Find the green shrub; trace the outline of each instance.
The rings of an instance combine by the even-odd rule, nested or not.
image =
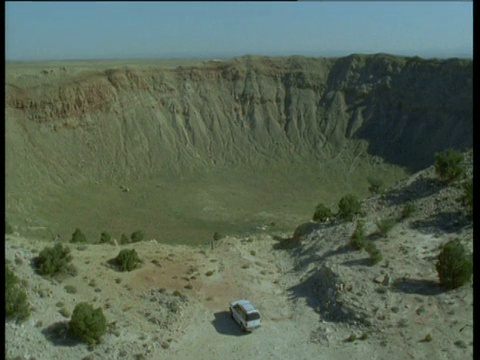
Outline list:
[[[64,305],[59,311],[60,314],[66,318],[70,318],[71,315],[67,308]]]
[[[323,222],[327,221],[331,216],[332,218],[332,213],[330,209],[321,203],[316,206],[313,218],[314,221]]]
[[[136,268],[138,264],[140,261],[138,257],[138,255],[135,249],[125,249],[120,251],[120,252],[116,258],[116,262],[122,271],[131,271]]]
[[[411,217],[416,211],[416,207],[414,203],[410,201],[405,203],[403,209],[402,208],[401,218],[404,219]]]
[[[130,243],[130,239],[124,234],[122,234],[120,242],[120,244],[124,245]]]
[[[366,243],[365,248],[365,249],[370,256],[370,260],[372,264],[373,265],[374,265],[380,262],[383,258],[380,250],[376,247],[375,243],[374,243],[370,241]]]
[[[70,335],[84,342],[91,344],[97,344],[102,335],[106,332],[107,326],[107,322],[105,317],[101,308],[94,309],[91,305],[85,302],[77,303],[68,326]]]
[[[217,241],[223,238],[224,236],[218,232],[216,232],[213,234],[213,238],[216,242]]]
[[[10,223],[6,220],[5,221],[5,234],[13,234],[14,230]]]
[[[396,219],[394,218],[382,218],[384,219],[375,220],[375,223],[381,236],[386,237],[391,230],[396,224]]]
[[[424,337],[423,342],[430,342],[434,339],[433,338],[430,333],[428,334]]]
[[[349,342],[354,342],[357,338],[356,334],[352,333],[347,340]]]
[[[465,249],[457,238],[446,243],[442,248],[437,260],[436,267],[439,277],[441,285],[447,289],[452,289],[460,287],[470,280],[473,272],[473,262],[470,256],[467,256]]]
[[[71,242],[72,243],[87,243],[87,240],[85,236],[80,229],[76,228],[76,229],[72,235]]]
[[[72,259],[69,247],[65,246],[65,247],[60,243],[56,243],[53,248],[49,247],[44,248],[40,253],[38,257],[34,259],[34,264],[38,273],[42,275],[52,276],[58,273],[66,273],[71,272],[73,268],[69,263]]]
[[[131,234],[131,241],[132,243],[139,242],[143,240],[145,236],[143,232],[141,230],[137,230]]]
[[[359,214],[361,209],[361,205],[358,199],[355,195],[349,194],[343,197],[339,202],[339,214],[342,219],[347,220],[352,220],[354,215]]]
[[[458,340],[454,342],[454,346],[455,345],[460,348],[464,349],[467,348],[467,344],[462,340]]]
[[[110,243],[111,239],[111,235],[107,232],[103,231],[105,232],[101,232],[100,243],[104,244],[106,243]]]
[[[436,173],[440,178],[448,183],[450,183],[459,178],[463,175],[463,169],[461,165],[464,156],[460,153],[451,149],[446,150],[435,154],[435,165],[434,163]]]
[[[366,237],[365,233],[364,222],[362,221],[358,221],[355,229],[351,236],[351,238],[350,245],[355,249],[359,250],[365,247],[365,237]]]
[[[380,192],[382,185],[383,187],[383,181],[379,178],[374,176],[370,176],[366,178],[370,186],[369,187],[369,191],[373,194],[377,194]]]
[[[6,320],[26,321],[30,315],[30,306],[27,300],[27,296],[25,290],[21,286],[20,281],[7,264],[5,264],[5,310]]]
[[[463,185],[464,191],[464,193],[461,199],[462,200],[462,204],[466,207],[467,213],[467,215],[471,218],[473,218],[473,182],[474,181],[470,180]]]
[[[66,292],[70,294],[74,294],[77,293],[77,288],[72,285],[66,285],[64,288]]]

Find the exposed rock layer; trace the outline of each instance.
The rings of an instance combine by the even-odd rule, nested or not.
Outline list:
[[[48,137],[49,143],[32,144],[35,151],[49,151],[60,139],[70,141],[71,156],[64,159],[78,160],[78,155],[99,160],[89,164],[104,172],[112,162],[121,166],[124,175],[139,165],[158,172],[164,166],[243,163],[247,164],[288,158],[293,155],[321,158],[329,157],[339,152],[348,140],[363,139],[368,140],[370,153],[384,157],[387,161],[417,170],[431,164],[433,153],[449,146],[460,149],[472,146],[472,62],[465,60],[423,60],[419,58],[404,58],[381,54],[369,56],[356,55],[335,59],[292,57],[286,58],[244,57],[225,62],[207,62],[195,67],[168,69],[132,66],[116,67],[102,71],[90,71],[70,75],[67,69],[46,71],[33,79],[7,77],[6,91],[7,121],[22,125],[27,136],[37,136],[27,132],[34,124],[43,129],[42,137]],[[6,149],[15,148],[19,144],[8,144]]]
[[[444,60],[426,60],[378,54],[370,56],[354,55],[343,58],[313,58],[299,57],[275,58],[247,56],[227,61],[193,62],[187,66],[167,66],[162,62],[6,64],[6,213],[14,224],[63,232],[67,237],[78,225],[94,236],[102,229],[129,233],[140,228],[163,240],[183,228],[192,220],[195,231],[208,219],[205,234],[222,229],[222,222],[233,222],[242,229],[255,218],[259,223],[296,224],[307,220],[318,201],[333,205],[347,191],[361,195],[367,191],[366,178],[372,173],[381,174],[386,182],[398,179],[403,172],[395,164],[414,171],[432,164],[434,152],[450,147],[462,150],[472,145],[472,61],[456,59]],[[188,176],[197,182],[180,182]]]

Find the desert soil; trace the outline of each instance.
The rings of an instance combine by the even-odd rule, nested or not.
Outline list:
[[[470,283],[456,290],[446,291],[439,287],[435,264],[439,246],[457,236],[471,251],[473,235],[472,226],[458,210],[459,187],[441,187],[433,181],[434,171],[430,169],[400,183],[384,196],[377,195],[362,202],[368,236],[383,253],[383,262],[370,267],[366,252],[352,250],[348,244],[355,224],[334,221],[326,224],[314,224],[301,236],[302,246],[288,250],[278,249],[279,238],[288,238],[291,234],[262,232],[243,238],[226,237],[210,245],[187,246],[162,244],[153,239],[130,245],[70,245],[78,272],[77,276],[54,280],[42,278],[34,272],[30,262],[42,248],[53,243],[14,234],[6,237],[6,256],[20,278],[26,280],[29,300],[33,308],[31,317],[24,324],[6,323],[6,358],[31,359],[245,359],[464,359],[473,358],[473,288]],[[68,318],[59,312],[63,306],[71,313],[75,305],[83,300],[102,308],[110,326],[100,343],[94,347],[78,343],[66,336]],[[259,308],[262,314],[262,327],[251,334],[244,334],[228,315],[228,301],[246,297]],[[376,235],[374,221],[380,217],[398,215],[402,207],[402,196],[415,197],[418,211],[412,218],[398,222],[386,239]],[[123,248],[135,248],[143,262],[139,268],[129,272],[118,272],[107,263]],[[76,294],[65,291],[68,284],[76,289]],[[364,340],[357,339],[365,333],[369,336]],[[355,333],[357,340],[347,341]],[[423,341],[429,333],[432,341]]]

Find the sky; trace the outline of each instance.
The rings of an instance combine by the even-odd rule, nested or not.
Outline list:
[[[417,1],[374,1],[370,2],[356,1],[248,2],[12,2],[7,1],[5,11],[5,47],[6,60],[57,60],[183,58],[226,58],[248,54],[265,55],[345,56],[355,53],[383,53],[425,57],[473,57],[473,1]]]

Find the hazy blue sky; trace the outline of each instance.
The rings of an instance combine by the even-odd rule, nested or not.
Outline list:
[[[248,54],[283,55],[296,54],[318,56],[340,56],[355,53],[374,53],[383,52],[404,55],[418,55],[424,57],[472,56],[473,40],[473,2],[409,2],[323,2],[299,2],[103,2],[6,2],[6,60],[180,57],[227,57]]]

